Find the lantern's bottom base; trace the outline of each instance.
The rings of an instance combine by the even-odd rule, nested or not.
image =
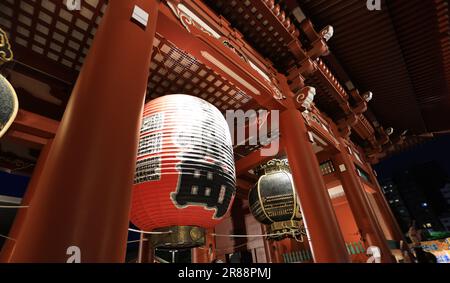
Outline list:
[[[299,239],[301,240],[303,227],[302,222],[298,220],[288,220],[286,221],[274,222],[269,226],[268,233],[270,236],[266,237],[270,240],[277,240],[275,241],[281,240],[288,237],[292,238]]]
[[[171,226],[153,230],[153,232],[169,232],[171,233],[157,234],[153,234],[150,236],[150,240],[154,248],[165,249],[182,249],[193,248],[205,245],[205,229],[200,227],[194,226]]]

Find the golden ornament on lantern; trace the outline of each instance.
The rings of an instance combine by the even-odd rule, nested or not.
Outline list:
[[[254,217],[260,222],[268,226],[268,238],[274,240],[280,240],[290,236],[300,241],[305,233],[300,207],[300,204],[297,196],[289,166],[287,160],[281,160],[275,159],[255,169],[255,173],[259,176],[258,183],[249,191],[249,200],[250,210]]]
[[[9,62],[13,60],[13,54],[6,32],[0,28],[0,65],[5,64],[3,63]]]

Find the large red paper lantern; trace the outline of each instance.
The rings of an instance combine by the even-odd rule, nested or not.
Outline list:
[[[154,238],[153,244],[157,246],[163,245],[169,248],[201,245],[205,228],[211,228],[218,224],[228,211],[235,196],[235,173],[232,144],[228,125],[221,112],[208,102],[193,96],[176,94],[164,96],[151,101],[145,105],[141,131],[132,201],[131,222],[144,231],[172,231],[169,235]]]

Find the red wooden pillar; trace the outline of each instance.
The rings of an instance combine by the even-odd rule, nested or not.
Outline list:
[[[141,118],[148,77],[159,4],[157,0],[122,0],[110,1],[91,48],[80,73],[47,160],[36,187],[32,205],[24,222],[11,257],[11,262],[64,262],[79,250],[80,262],[124,262],[128,231],[130,203]],[[149,14],[147,27],[141,26],[132,20],[132,14],[136,4]]]
[[[150,238],[144,235],[146,234],[141,233],[140,237],[139,246],[138,263],[154,263],[154,250],[149,239]]]
[[[207,249],[204,247],[200,248],[200,247],[198,248],[192,248],[191,251],[191,262],[194,263],[202,263],[202,261],[204,258],[202,254],[205,252],[201,250],[203,249]]]
[[[266,255],[266,262],[269,263],[282,263],[280,254],[276,247],[274,242],[273,241],[269,241],[265,236],[263,239],[265,255]],[[261,223],[261,228],[262,234],[267,234],[267,229],[265,225]]]
[[[278,243],[280,242],[269,242],[269,246],[270,246],[272,252],[273,262],[276,263],[284,263],[283,256],[282,257],[284,250],[283,252],[283,247]]]
[[[192,249],[192,263],[209,263],[208,258],[208,253],[209,247],[205,245],[205,246]]]
[[[274,259],[273,261],[272,250],[272,246],[270,242],[266,239],[263,239],[264,246],[264,250],[266,258],[266,263],[275,263]]]
[[[36,187],[38,183],[43,170],[45,166],[46,162],[53,140],[52,138],[46,142],[48,143],[42,149],[35,167],[33,173],[32,177],[29,183],[21,204],[21,206],[31,206],[32,200],[36,190]],[[0,256],[0,262],[5,263],[9,262],[15,246],[15,239],[17,239],[20,231],[27,216],[30,208],[23,208],[18,210],[18,212],[14,220],[14,222],[9,233],[9,239],[6,240],[1,251]]]
[[[216,255],[215,251],[216,247],[215,242],[215,238],[213,234],[214,233],[214,229],[208,229],[207,232],[204,246],[199,248],[193,248],[192,251],[192,263],[211,263],[216,259]]]
[[[328,262],[333,263],[346,262],[350,261],[343,237],[340,230],[336,217],[334,213],[331,201],[319,168],[319,164],[308,137],[308,132],[301,113],[295,109],[287,109],[280,114],[280,123],[281,137],[285,146],[296,189],[300,200],[304,217],[309,233],[311,240],[311,249],[315,262],[323,263]]]
[[[266,259],[266,263],[274,263],[272,252],[272,246],[270,242],[270,240],[269,242],[265,236],[263,239],[264,250]],[[262,234],[266,234],[267,232],[267,230],[264,224],[261,224],[261,228]]]
[[[371,245],[379,247],[381,251],[381,261],[387,263],[393,262],[392,255],[383,232],[370,206],[368,198],[365,194],[365,190],[357,173],[355,165],[348,152],[348,148],[345,143],[345,142],[341,137],[340,142],[340,148],[341,152],[335,155],[333,159],[337,167],[344,165],[345,170],[339,172],[339,176],[347,199],[357,224],[364,238],[368,240],[369,245]]]

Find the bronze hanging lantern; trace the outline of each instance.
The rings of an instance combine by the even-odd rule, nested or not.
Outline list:
[[[4,135],[12,124],[17,115],[19,106],[18,105],[18,98],[16,93],[14,89],[8,80],[4,76],[0,74],[0,138]],[[0,29],[0,66],[13,60],[13,54],[7,37],[6,32]]]
[[[268,226],[268,239],[275,240],[280,240],[288,237],[292,237],[301,242],[302,236],[305,232],[300,208],[300,204],[297,196],[289,166],[287,160],[280,160],[274,159],[265,164],[258,167],[255,172],[259,177],[257,184],[249,191],[249,198],[250,210],[254,217],[260,222]]]

